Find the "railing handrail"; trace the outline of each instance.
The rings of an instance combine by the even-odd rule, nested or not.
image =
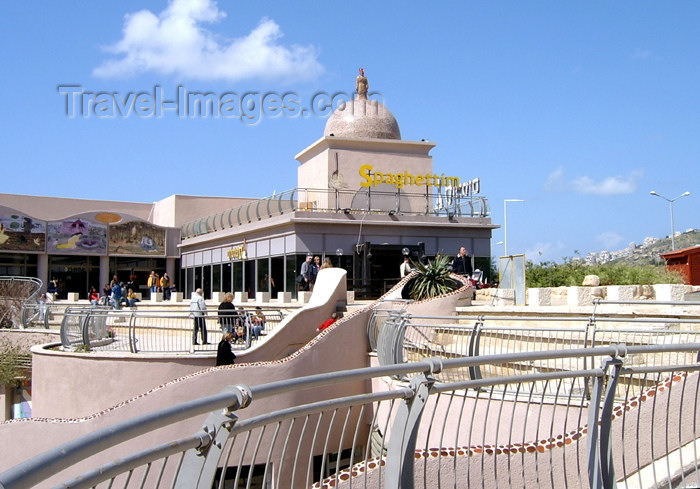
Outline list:
[[[191,344],[186,341],[192,330],[182,326],[181,322],[193,318],[192,312],[188,310],[154,309],[137,309],[127,308],[115,310],[109,306],[89,305],[68,306],[64,311],[60,329],[61,339],[64,348],[72,348],[83,345],[89,349],[93,347],[92,337],[105,348],[104,340],[112,338],[111,347],[106,349],[135,353],[146,350],[163,352],[174,351],[189,351]],[[258,309],[244,308],[242,313],[220,315],[217,309],[208,310],[204,321],[217,324],[213,330],[207,327],[209,333],[217,335],[224,333],[222,319],[227,319],[236,322],[244,328],[244,349],[250,348],[254,336],[270,334],[283,320],[286,314],[280,309],[266,309],[262,311],[264,318],[264,328],[260,331],[256,331],[256,324],[252,321]],[[160,347],[148,350],[138,344],[140,339],[163,332],[178,333],[177,348]],[[115,347],[113,336],[115,327],[123,329],[124,337],[129,341],[121,348]],[[176,325],[153,325],[164,320],[174,320]],[[107,325],[110,318],[115,319]],[[172,343],[166,341],[167,346]]]
[[[423,215],[462,215],[472,217],[488,217],[490,213],[488,199],[483,196],[450,196],[451,205],[438,208],[429,202],[437,199],[437,194],[429,190],[422,192],[406,192],[399,189],[391,192],[369,189],[347,190],[303,188],[294,188],[274,195],[254,200],[186,223],[180,228],[183,239],[190,238],[290,212],[304,211],[366,213],[391,211],[396,214]],[[420,211],[403,209],[401,205],[402,199],[424,199],[426,204]],[[367,195],[367,201],[360,199],[357,205],[353,204],[355,197]],[[318,200],[326,200],[325,205],[319,205]],[[330,197],[336,199],[332,206]],[[242,220],[241,213],[245,216]],[[386,202],[381,201],[383,197]]]
[[[446,359],[432,359],[415,363],[373,367],[320,374],[253,386],[240,385],[228,386],[220,393],[162,409],[103,428],[40,454],[0,474],[0,489],[15,489],[31,486],[98,452],[114,446],[130,438],[212,411],[225,423],[234,423],[236,418],[226,415],[260,400],[287,393],[335,384],[409,374],[431,376],[445,369],[460,368],[495,363],[575,357],[609,357],[614,359],[633,354],[680,352],[694,352],[700,350],[700,342],[685,344],[637,346],[616,345],[604,347],[480,356],[476,358]],[[493,385],[505,381],[524,381],[580,376],[601,378],[605,369],[595,368],[563,373],[534,374],[518,375],[500,379],[485,379],[438,385],[438,392],[468,387]],[[687,369],[695,371],[700,368],[698,364],[688,365],[674,365],[672,371]],[[292,416],[296,411],[301,412],[309,406],[296,406],[285,410],[286,415]],[[408,391],[398,390],[396,398],[412,398]],[[205,422],[204,432],[210,440],[214,434]],[[263,416],[274,416],[273,412]]]

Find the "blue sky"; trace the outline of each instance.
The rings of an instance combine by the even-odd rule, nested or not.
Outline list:
[[[323,135],[323,117],[261,117],[251,124],[232,117],[178,117],[176,113],[97,117],[67,116],[65,86],[92,93],[117,93],[130,103],[139,91],[153,94],[157,85],[165,100],[173,99],[180,85],[189,91],[297,94],[302,106],[308,107],[315,93],[352,92],[358,67],[364,67],[370,83],[398,119],[403,139],[435,141],[434,168],[439,173],[481,179],[481,193],[490,199],[493,222],[503,224],[503,199],[524,199],[508,205],[508,252],[525,254],[532,260],[557,260],[578,252],[620,249],[647,236],[663,237],[670,233],[669,203],[648,194],[652,189],[672,199],[688,190],[692,194],[674,203],[676,231],[698,227],[700,131],[700,1],[624,1],[441,2],[437,8],[416,2],[226,2],[161,0],[106,2],[3,2],[0,11],[2,192],[79,198],[152,202],[174,194],[262,197],[297,186],[294,155]],[[503,228],[493,233],[493,255],[502,253]]]

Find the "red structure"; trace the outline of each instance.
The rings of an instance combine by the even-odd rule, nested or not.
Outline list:
[[[666,269],[670,271],[676,271],[682,276],[685,283],[692,285],[700,285],[700,246],[695,246],[666,253],[660,255],[666,262]]]

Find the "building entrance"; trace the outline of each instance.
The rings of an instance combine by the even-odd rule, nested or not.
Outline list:
[[[400,281],[400,266],[403,262],[405,250],[412,261],[418,261],[424,258],[424,245],[420,243],[416,245],[377,244],[366,242],[356,247],[358,258],[354,262],[354,272],[353,289],[357,298],[375,299],[383,295]]]

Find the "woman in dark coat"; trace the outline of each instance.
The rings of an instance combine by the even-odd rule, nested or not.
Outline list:
[[[236,357],[232,350],[232,346],[231,342],[233,339],[233,334],[229,332],[225,332],[223,336],[221,341],[219,342],[217,351],[216,366],[227,365],[233,364]]]
[[[223,301],[218,308],[218,320],[221,326],[223,333],[230,332],[234,332],[234,324],[237,313],[236,309],[232,301],[235,298],[231,292],[225,294]]]

